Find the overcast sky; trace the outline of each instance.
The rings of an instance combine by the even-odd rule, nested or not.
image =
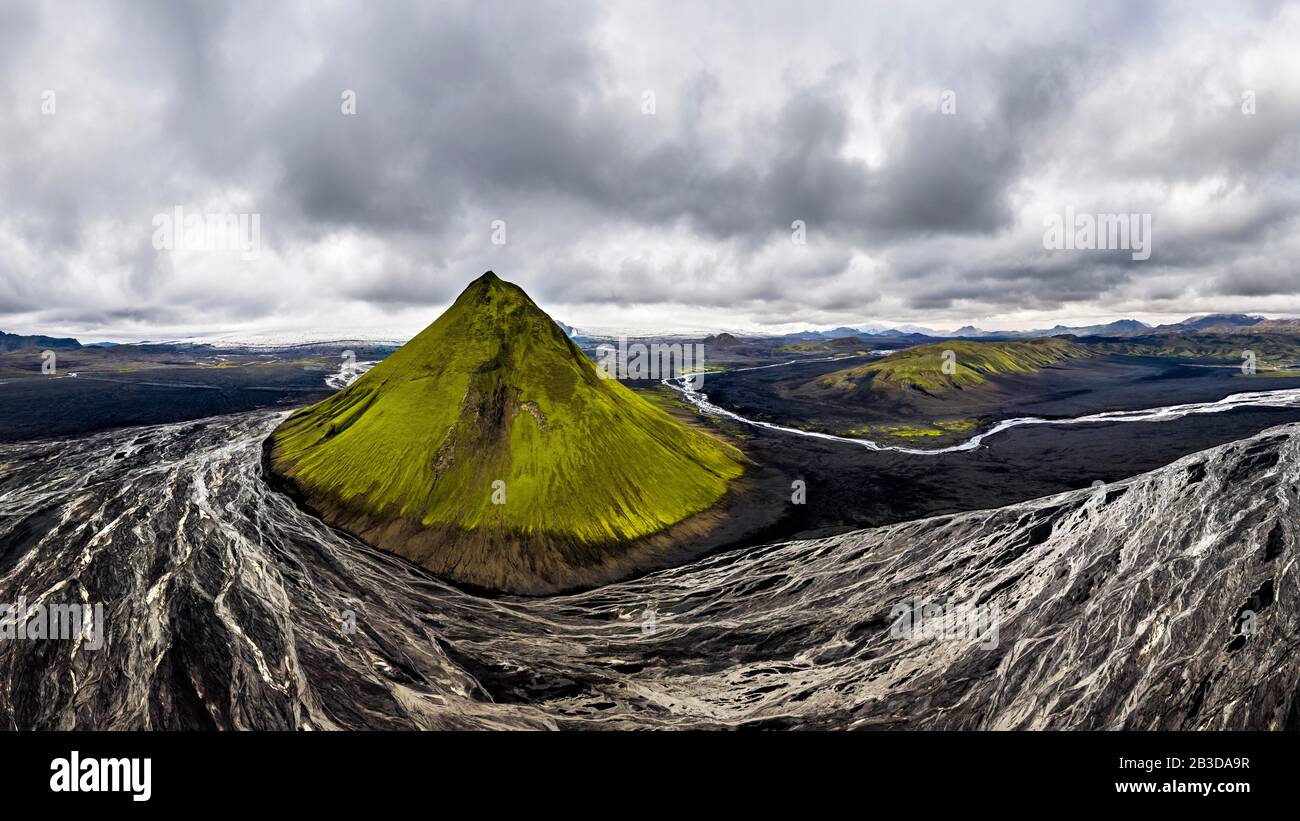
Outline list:
[[[1030,3],[552,2],[28,2],[0,3],[0,329],[118,340],[226,332],[409,335],[431,321],[468,282],[489,268],[522,286],[555,318],[586,328],[785,330],[866,322],[1011,328],[1133,317],[1157,321],[1217,310],[1300,315],[1300,5],[1277,3]],[[1045,219],[1065,212],[1151,214],[1152,258],[1136,262],[1128,252],[1044,249]],[[155,214],[259,214],[261,251],[252,259],[214,248],[155,248]],[[495,220],[504,222],[504,244],[493,244]],[[355,93],[355,114],[344,114],[346,91]]]

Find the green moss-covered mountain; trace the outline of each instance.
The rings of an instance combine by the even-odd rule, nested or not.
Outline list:
[[[817,378],[808,387],[810,393],[845,396],[859,394],[865,391],[880,392],[916,391],[934,397],[979,386],[1000,375],[1032,373],[1066,359],[1091,355],[1087,348],[1063,337],[1044,338],[1001,342],[946,341],[918,346],[892,354],[877,362],[833,372]],[[945,354],[951,350],[952,373],[944,372]]]
[[[1264,320],[1265,328],[1250,327],[1246,333],[1228,334],[1202,332],[1194,334],[1156,334],[1118,339],[1106,339],[1092,345],[1100,351],[1127,355],[1165,357],[1199,361],[1240,363],[1245,350],[1253,351],[1261,362],[1276,363],[1293,363],[1300,359],[1300,334],[1290,334],[1278,329],[1284,327],[1282,320]]]
[[[346,389],[313,406],[297,411],[274,433],[267,447],[271,472],[325,521],[453,580],[486,588],[527,593],[543,593],[613,579],[635,564],[637,551],[669,549],[672,542],[692,538],[711,525],[700,514],[717,504],[743,470],[741,452],[711,434],[682,423],[612,379],[604,379],[595,366],[521,289],[489,272],[471,284],[433,324]]]

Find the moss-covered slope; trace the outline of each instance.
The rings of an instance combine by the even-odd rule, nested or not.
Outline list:
[[[873,363],[830,373],[816,379],[808,387],[810,393],[845,396],[859,393],[865,390],[893,392],[911,390],[938,397],[951,392],[979,386],[1000,375],[1032,373],[1065,359],[1091,355],[1087,348],[1067,339],[1054,337],[1001,342],[946,341],[909,348]],[[950,350],[951,354],[951,373],[945,372],[945,355]]]
[[[493,589],[534,593],[563,589],[617,576],[629,544],[654,536],[668,538],[671,527],[716,504],[742,471],[740,452],[706,432],[688,427],[613,380],[602,378],[593,364],[521,289],[488,273],[472,283],[437,321],[349,387],[322,402],[294,413],[271,437],[268,456],[272,472],[327,521],[453,580]]]

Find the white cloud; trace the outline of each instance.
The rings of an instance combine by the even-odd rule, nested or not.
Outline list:
[[[786,3],[442,4],[436,12],[402,4],[172,4],[88,3],[0,11],[0,96],[11,109],[0,121],[0,328],[93,336],[364,327],[401,335],[418,330],[484,269],[517,281],[558,318],[582,326],[763,329],[885,320],[949,327],[975,320],[990,327],[1228,310],[1285,313],[1299,309],[1300,160],[1294,123],[1300,121],[1300,10],[1294,4],[1256,6],[1014,3],[995,9],[950,3],[890,4],[827,3],[812,12]],[[1042,216],[1069,206],[1081,211],[1153,213],[1156,251],[1150,262],[1042,250]],[[150,219],[176,206],[261,213],[265,248],[256,260],[151,249]],[[342,89],[357,91],[356,117],[338,110]],[[808,245],[790,244],[793,219],[807,222]],[[938,94],[955,91],[957,114],[940,114]],[[58,114],[40,114],[41,92],[53,88]],[[489,241],[494,219],[506,220],[508,244]],[[1255,93],[1255,114],[1240,111],[1245,90]],[[655,92],[655,114],[640,110],[646,89]]]

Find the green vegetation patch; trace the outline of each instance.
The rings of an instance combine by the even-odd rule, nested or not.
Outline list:
[[[865,425],[845,431],[840,435],[873,439],[907,439],[953,437],[962,436],[973,433],[980,425],[977,419],[958,419],[906,424]]]
[[[743,471],[741,452],[715,436],[674,419],[668,413],[612,379],[602,379],[595,366],[519,288],[488,274],[472,283],[433,324],[346,389],[291,416],[272,436],[272,464],[322,507],[343,507],[377,519],[414,521],[425,527],[449,525],[471,530],[552,536],[577,543],[600,544],[650,535],[714,505]],[[503,482],[504,504],[493,503],[495,482]]]
[[[892,391],[910,389],[936,395],[984,384],[992,377],[1003,374],[1032,373],[1066,359],[1089,356],[1091,352],[1085,347],[1067,339],[1054,337],[1002,342],[950,341],[927,344],[899,351],[879,361],[827,374],[813,381],[818,388],[837,393],[850,393],[867,386],[874,390]]]
[[[778,353],[800,354],[827,353],[865,354],[868,346],[859,337],[841,337],[833,339],[808,341],[784,345],[777,349]]]
[[[1101,342],[1092,346],[1103,352],[1129,355],[1171,358],[1191,360],[1242,363],[1246,351],[1253,351],[1258,362],[1291,365],[1300,359],[1300,337],[1279,333],[1233,334],[1198,333],[1194,334],[1167,334]]]
[[[1261,369],[1252,374],[1239,373],[1234,375],[1240,378],[1300,378],[1300,370],[1292,369],[1275,369],[1265,370]]]

